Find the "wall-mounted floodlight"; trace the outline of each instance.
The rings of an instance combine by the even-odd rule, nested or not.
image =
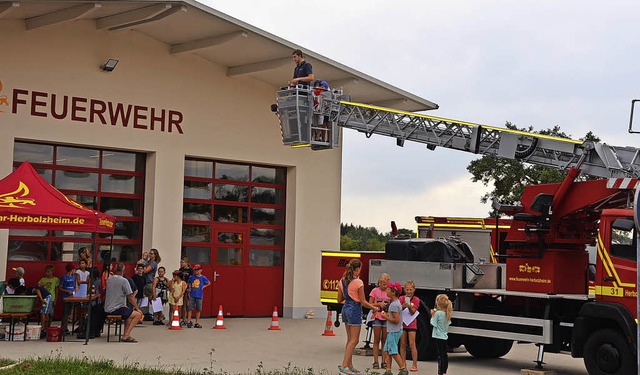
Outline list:
[[[100,66],[100,69],[107,72],[110,72],[114,70],[119,61],[119,60],[109,58],[104,64]]]

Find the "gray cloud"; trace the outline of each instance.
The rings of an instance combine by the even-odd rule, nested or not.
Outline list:
[[[431,114],[473,122],[501,126],[507,121],[541,130],[557,125],[577,139],[591,130],[608,143],[616,145],[638,144],[638,139],[626,133],[630,100],[638,97],[640,40],[637,36],[637,16],[640,12],[640,3],[633,1],[576,1],[439,0],[390,2],[386,1],[340,1],[328,0],[301,5],[296,1],[259,2],[238,0],[234,2],[203,1],[214,8],[401,88],[439,104],[441,108]],[[379,137],[366,138],[361,134],[346,130],[343,159],[343,219],[362,225],[383,225],[380,229],[387,230],[385,222],[392,216],[398,221],[411,223],[414,215],[484,215],[490,208],[479,204],[480,192],[459,182],[470,178],[465,168],[474,155],[446,150],[429,151],[421,145],[407,145],[399,149],[392,140]],[[425,205],[420,202],[433,187],[449,187],[451,199],[440,193],[438,201]],[[349,203],[368,199],[369,206],[384,207],[385,211],[371,209],[367,212],[366,206],[351,207]],[[413,204],[399,204],[399,193],[404,201]]]

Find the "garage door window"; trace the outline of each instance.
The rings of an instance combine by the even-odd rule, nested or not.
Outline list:
[[[282,259],[286,192],[286,169],[281,167],[223,162],[210,160],[186,159],[184,164],[185,168],[183,212],[183,255],[189,256],[191,263],[195,262],[189,254],[203,259],[198,253],[202,245],[207,244],[213,255],[210,260],[220,264],[231,265],[242,264],[243,254],[245,258],[249,258],[249,245],[256,250],[270,250],[271,252],[255,254],[275,259]],[[218,244],[232,244],[240,238],[234,230],[226,230],[228,226],[242,228],[238,232],[251,233],[242,243],[243,249],[219,247]],[[267,263],[279,266],[279,260],[245,262],[244,265],[262,265]],[[216,228],[221,228],[217,238],[212,238],[211,233],[217,233]],[[273,251],[279,252],[274,256]]]
[[[63,146],[19,141],[14,143],[14,170],[24,161],[29,161],[41,176],[70,198],[90,208],[99,210],[114,216],[118,219],[114,236],[114,251],[111,255],[118,261],[135,261],[140,258],[141,239],[143,217],[145,158],[145,154],[86,147]],[[91,233],[68,231],[39,231],[41,232],[11,230],[9,239],[12,245],[9,247],[8,260],[68,261],[77,261],[78,257],[77,250],[92,243]],[[109,256],[101,253],[110,246],[110,236],[100,235],[97,240],[101,254],[97,261],[102,261]]]

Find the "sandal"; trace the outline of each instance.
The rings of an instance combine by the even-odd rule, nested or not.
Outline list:
[[[412,366],[410,370],[412,372],[417,372],[418,370],[417,366]]]
[[[121,342],[132,343],[137,343],[138,341],[132,337],[130,336],[126,338],[122,338]]]
[[[376,362],[374,362],[372,366],[372,369],[380,369],[380,365]]]
[[[339,374],[344,375],[355,375],[355,373],[348,367],[346,367],[338,366]]]

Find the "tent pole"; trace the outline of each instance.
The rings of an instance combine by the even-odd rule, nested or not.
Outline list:
[[[93,231],[92,236],[93,243],[92,245],[93,249],[92,253],[92,267],[90,267],[90,274],[88,279],[91,283],[87,285],[88,293],[88,308],[87,316],[85,324],[85,341],[84,345],[88,345],[90,331],[92,303],[93,287],[95,284],[93,268],[96,266],[93,263],[96,259],[97,249],[97,233]]]
[[[109,253],[108,267],[108,271],[110,271],[112,252],[113,248],[114,238],[113,234],[111,234],[110,244]]]

